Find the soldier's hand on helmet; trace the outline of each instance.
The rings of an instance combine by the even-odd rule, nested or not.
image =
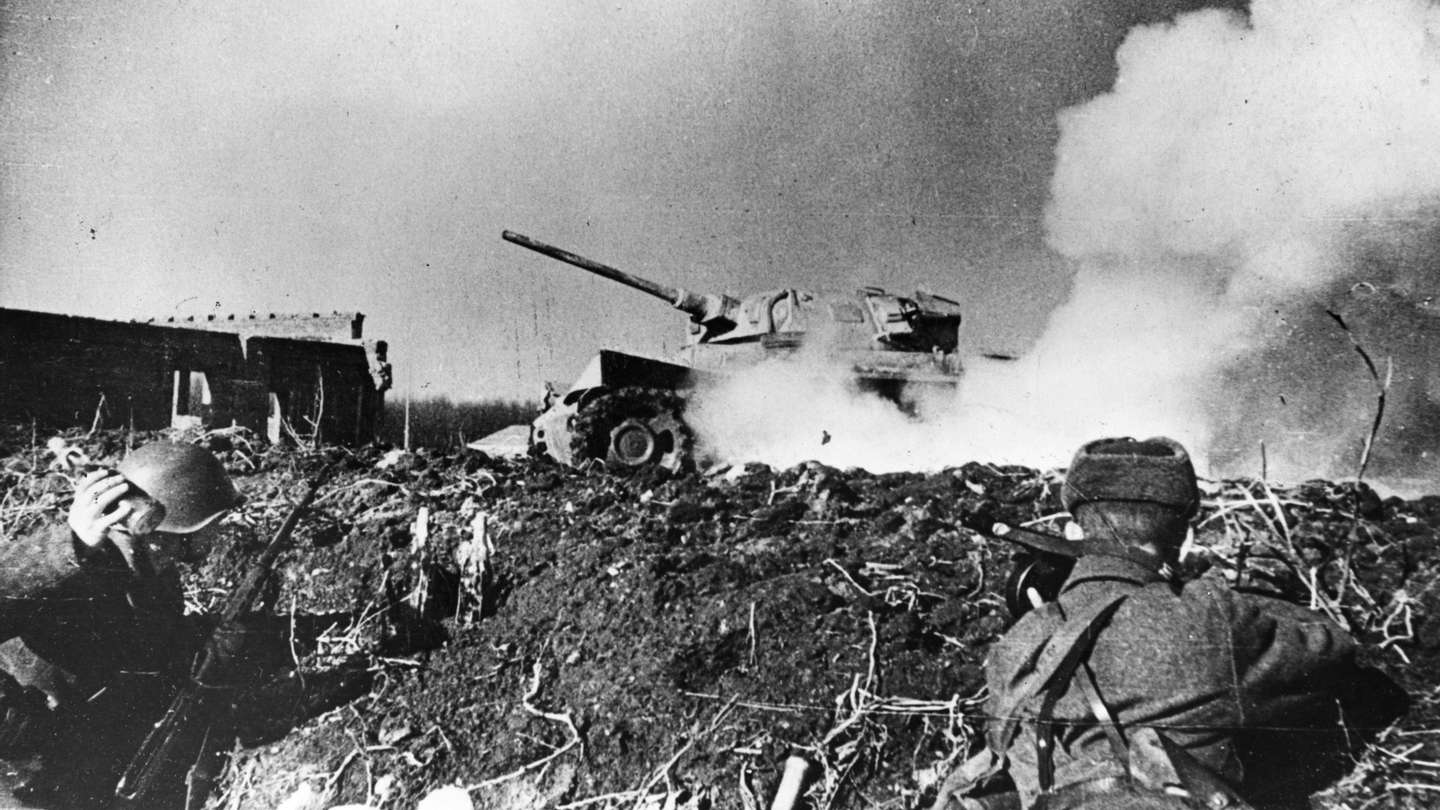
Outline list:
[[[96,547],[106,540],[112,528],[126,520],[132,510],[130,503],[116,503],[130,490],[130,483],[122,476],[112,470],[96,470],[87,475],[79,484],[69,511],[67,523],[74,534],[88,547]]]

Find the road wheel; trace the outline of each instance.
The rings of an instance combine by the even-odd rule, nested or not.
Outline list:
[[[572,450],[576,459],[596,459],[617,470],[638,470],[653,467],[659,467],[678,472],[691,463],[691,433],[682,421],[683,399],[671,391],[635,387],[618,389],[598,396],[582,408],[575,420],[572,441]]]

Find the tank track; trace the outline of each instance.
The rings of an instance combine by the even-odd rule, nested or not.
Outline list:
[[[582,407],[575,417],[572,428],[571,449],[576,461],[595,459],[614,469],[640,469],[658,466],[677,472],[693,467],[693,435],[683,420],[685,399],[672,390],[641,387],[622,387],[600,394]],[[645,453],[646,461],[637,464],[635,456],[628,459],[615,446],[622,432],[633,435],[648,432],[654,441],[653,447],[645,445],[643,438],[638,444],[652,452]]]

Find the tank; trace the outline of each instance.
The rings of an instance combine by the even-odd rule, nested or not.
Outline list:
[[[827,293],[791,288],[775,289],[739,297],[714,293],[697,293],[649,280],[507,230],[505,240],[660,299],[690,317],[684,346],[673,358],[661,359],[611,350],[600,350],[565,393],[547,391],[545,409],[530,426],[530,451],[574,467],[593,460],[621,468],[662,467],[677,471],[693,463],[695,439],[685,421],[685,407],[694,389],[707,378],[798,351],[809,334],[824,329],[826,351],[851,372],[856,387],[893,401],[898,408],[909,409],[904,393],[911,386],[956,386],[962,371],[957,354],[960,306],[955,300],[919,291],[910,296],[899,296],[873,286],[842,293]]]

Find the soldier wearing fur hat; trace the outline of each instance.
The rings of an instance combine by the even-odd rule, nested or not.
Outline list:
[[[200,555],[219,518],[240,501],[221,462],[207,450],[188,444],[158,442],[137,448],[115,469],[95,469],[79,481],[66,521],[0,544],[0,710],[0,757],[10,761],[35,760],[15,792],[42,806],[88,807],[107,801],[137,729],[141,734],[163,710],[176,682],[188,675],[188,653],[198,644],[197,629],[184,622],[182,593],[174,562]],[[61,780],[69,791],[55,794]]]
[[[1308,796],[1347,772],[1353,747],[1405,711],[1405,694],[1388,678],[1357,663],[1357,643],[1347,632],[1321,615],[1284,601],[1232,590],[1222,580],[1206,577],[1182,584],[1168,578],[1200,502],[1191,460],[1183,447],[1173,440],[1117,438],[1091,442],[1081,447],[1067,473],[1062,500],[1084,532],[1084,551],[1055,599],[1025,614],[994,646],[987,664],[988,704],[987,748],[948,780],[935,806],[1043,808],[1308,808]],[[1007,772],[1014,791],[994,789]]]

